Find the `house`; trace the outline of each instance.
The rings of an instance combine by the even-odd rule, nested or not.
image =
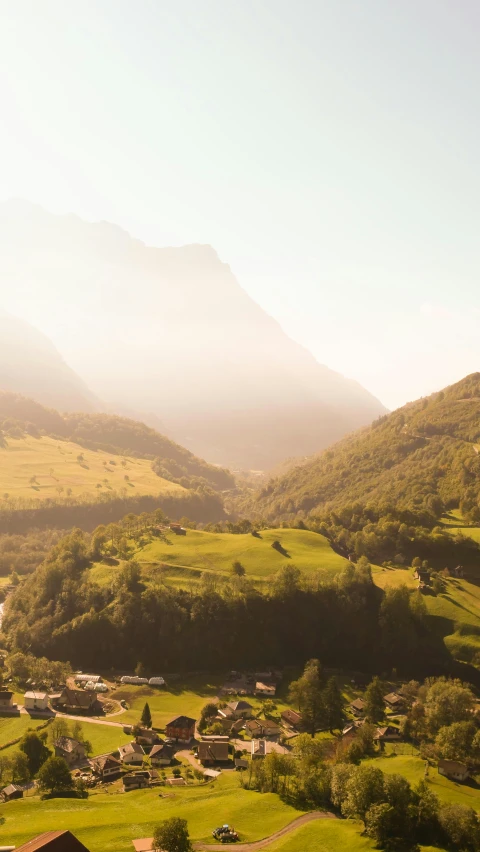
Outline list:
[[[186,782],[184,778],[182,777],[171,777],[166,779],[166,783],[170,786],[185,786]]]
[[[206,766],[228,761],[230,758],[228,742],[215,742],[199,742],[197,756],[199,761]]]
[[[402,712],[405,707],[405,701],[404,697],[394,691],[382,697],[388,709],[395,712]]]
[[[168,744],[161,743],[153,746],[149,754],[150,761],[153,766],[170,765],[174,755],[174,749]]]
[[[14,784],[10,784],[1,791],[0,796],[4,802],[11,801],[15,799],[23,798],[24,792],[22,787],[18,785]]]
[[[359,698],[350,703],[350,709],[354,716],[359,717],[364,715],[365,711],[366,704],[364,700]]]
[[[267,743],[265,740],[253,739],[251,745],[251,753],[252,759],[260,757],[265,757],[267,753]]]
[[[111,754],[99,756],[88,761],[94,774],[102,780],[105,780],[114,776],[120,773],[122,769],[122,765],[120,761],[113,757]]]
[[[141,728],[134,728],[135,736],[135,740],[138,744],[143,745],[153,745],[161,741],[159,736],[157,732],[151,729]]]
[[[43,692],[27,691],[24,696],[24,707],[28,710],[40,710],[40,711],[48,709],[49,697],[48,693]]]
[[[431,581],[430,572],[426,569],[420,567],[415,569],[414,574],[414,579],[418,579],[419,581],[428,585]]]
[[[195,730],[196,720],[186,716],[179,716],[170,721],[166,726],[166,733],[167,737],[179,741],[188,742],[195,736]]]
[[[256,695],[261,695],[270,697],[274,697],[276,693],[276,685],[274,684],[265,683],[261,681],[256,681],[254,693]]]
[[[253,708],[251,704],[244,700],[237,700],[239,701],[230,702],[224,710],[230,709],[232,716],[230,717],[236,719],[245,718],[250,718],[253,713]],[[222,715],[223,711],[219,708],[219,715]]]
[[[15,852],[90,852],[73,834],[68,831],[48,831],[20,846],[15,848]]]
[[[282,712],[281,717],[285,724],[289,726],[298,730],[302,727],[302,717],[300,713],[294,710],[288,709]]]
[[[374,740],[380,743],[397,741],[401,741],[401,736],[399,730],[392,726],[384,726],[382,727],[377,727],[376,731],[374,735]]]
[[[245,729],[252,738],[263,738],[267,737],[274,738],[280,736],[282,731],[279,725],[268,720],[263,720],[254,719],[246,721],[245,725]]]
[[[68,713],[84,714],[94,712],[98,707],[98,699],[95,692],[90,690],[77,690],[65,687],[60,695],[56,700],[56,704],[63,710]]]
[[[86,759],[86,750],[84,744],[70,737],[64,736],[57,739],[54,743],[55,756],[64,758],[68,765],[71,766],[78,762],[82,761]]]
[[[13,701],[14,693],[10,691],[6,690],[0,690],[0,708],[13,708]]]
[[[449,779],[462,782],[466,781],[469,777],[470,773],[467,765],[458,761],[442,759],[438,761],[438,772]]]
[[[235,761],[235,769],[238,771],[242,771],[248,769],[249,763],[247,759],[243,758],[236,758]]]
[[[242,718],[235,720],[228,718],[223,718],[220,716],[216,716],[212,721],[212,725],[220,725],[226,735],[237,735],[243,728],[245,724],[245,720]],[[201,739],[205,739],[204,735]]]
[[[141,772],[128,774],[123,777],[123,788],[125,792],[136,789],[141,789],[147,787],[149,783],[149,777],[148,772]]]
[[[135,742],[132,742],[125,745],[120,746],[118,750],[120,761],[126,764],[142,764],[145,753],[141,745],[140,745]]]
[[[171,523],[169,526],[170,530],[176,534],[177,535],[185,535],[187,534],[186,529],[179,524],[177,523]]]

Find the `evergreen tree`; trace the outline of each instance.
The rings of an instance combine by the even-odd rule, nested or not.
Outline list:
[[[325,707],[322,686],[321,666],[319,660],[311,659],[305,666],[303,675],[297,680],[292,682],[290,686],[290,699],[296,703],[302,715],[304,725],[311,735],[313,737],[317,731],[325,725]]]
[[[385,713],[385,707],[383,698],[384,688],[378,676],[375,676],[367,688],[365,695],[365,716],[368,722],[377,723],[383,720]]]
[[[141,723],[143,727],[148,728],[152,728],[152,720],[151,713],[148,702],[146,702],[142,712],[141,719]]]
[[[325,689],[323,692],[323,700],[325,715],[325,724],[331,732],[336,729],[342,729],[345,719],[345,711],[344,713],[345,702],[341,691],[335,677],[331,677],[328,681]]]

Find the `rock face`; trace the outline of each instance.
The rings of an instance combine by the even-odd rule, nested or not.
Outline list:
[[[209,460],[234,467],[268,468],[287,457],[312,454],[356,427],[369,423],[385,410],[379,401],[357,384],[319,364],[310,353],[289,338],[274,319],[265,313],[243,290],[228,267],[209,246],[193,245],[176,248],[150,248],[109,223],[89,224],[73,216],[55,216],[21,201],[0,205],[0,277],[12,284],[6,306],[19,313],[20,304],[29,304],[28,316],[49,334],[72,365],[94,391],[115,410],[151,411],[175,440]]]
[[[64,411],[81,411],[90,412],[96,409],[97,401],[86,385],[65,362],[59,353],[47,337],[27,323],[4,312],[0,312],[0,390],[13,392],[28,396],[49,407],[59,408]]]

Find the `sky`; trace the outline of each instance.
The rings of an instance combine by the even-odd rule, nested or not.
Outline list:
[[[91,221],[110,220],[151,245],[212,244],[251,296],[322,363],[358,380],[391,409],[480,369],[480,216],[480,53],[478,49],[480,6],[475,0],[291,0],[151,0],[0,0],[0,200],[21,196],[58,213],[74,212]]]

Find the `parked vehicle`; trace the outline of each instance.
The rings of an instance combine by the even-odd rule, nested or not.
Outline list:
[[[232,826],[231,828],[227,823],[213,830],[212,834],[214,838],[218,840],[222,843],[233,843],[239,841],[239,836]]]

